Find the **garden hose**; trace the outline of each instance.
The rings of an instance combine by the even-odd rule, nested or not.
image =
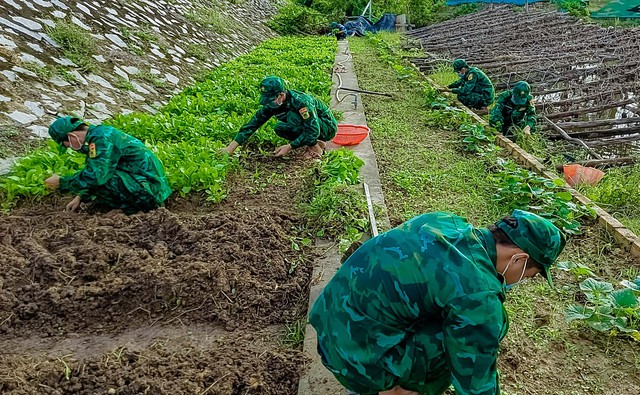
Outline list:
[[[338,86],[336,89],[335,96],[338,103],[341,103],[346,97],[350,96],[354,96],[354,109],[357,108],[358,97],[357,93],[382,96],[392,98],[392,94],[370,91],[343,87],[343,82],[341,77],[338,72],[333,72],[338,78]],[[344,63],[350,59],[352,55],[348,54],[347,58],[335,64],[339,65],[344,68]],[[349,93],[345,94],[341,99],[338,92],[341,90],[347,91],[355,93]]]

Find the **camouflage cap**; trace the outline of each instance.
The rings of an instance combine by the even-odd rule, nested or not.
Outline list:
[[[282,79],[276,76],[270,76],[263,79],[260,84],[261,95],[259,103],[262,105],[264,105],[271,101],[274,101],[277,96],[281,93],[285,91],[285,87],[284,83]]]
[[[468,65],[464,59],[455,59],[453,63],[453,68],[455,72],[457,72],[461,70],[463,68],[468,68]]]
[[[525,105],[532,97],[530,94],[530,86],[527,82],[523,81],[518,81],[514,86],[512,92],[512,100],[514,104],[519,105]]]
[[[67,135],[75,130],[80,126],[85,123],[82,119],[69,116],[66,116],[56,119],[50,126],[48,131],[50,136],[56,143],[61,144],[67,140]]]
[[[552,266],[564,248],[566,241],[560,230],[548,220],[530,212],[519,210],[514,210],[511,216],[516,219],[516,224],[501,220],[496,223],[497,227],[504,231],[512,242],[530,256],[530,258],[543,266],[544,270],[543,275],[547,280],[550,286],[553,286],[552,280],[549,271]]]

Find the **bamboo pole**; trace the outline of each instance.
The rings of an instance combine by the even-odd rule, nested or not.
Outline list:
[[[620,125],[632,123],[640,123],[640,117],[634,117],[630,118],[611,119],[601,120],[588,121],[570,122],[557,122],[556,124],[560,127],[564,129],[575,129],[592,128],[605,126]]]
[[[579,145],[586,149],[592,156],[598,159],[602,159],[602,157],[593,150],[582,140],[570,137],[565,131],[550,120],[547,116],[543,116],[543,119],[551,125],[565,140],[574,144]]]
[[[568,133],[569,136],[575,138],[583,138],[592,139],[610,136],[623,135],[627,135],[631,134],[640,133],[640,127],[628,127],[624,128],[614,128],[603,130],[589,130],[571,133]],[[562,137],[558,135],[550,135],[549,138],[554,139],[558,139]]]
[[[635,102],[635,99],[627,99],[622,101],[599,106],[574,110],[552,114],[547,115],[549,119],[557,119],[586,114],[598,112],[610,109],[624,106]]]
[[[621,166],[634,164],[638,162],[638,159],[634,157],[619,157],[621,158],[604,159],[584,161],[571,163],[572,164],[578,164],[587,167],[594,167],[603,168],[615,166]],[[562,172],[564,168],[565,164],[556,165],[556,171]]]

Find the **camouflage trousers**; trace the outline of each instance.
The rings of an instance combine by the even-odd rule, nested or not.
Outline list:
[[[440,323],[420,323],[408,328],[399,344],[390,349],[381,357],[377,357],[376,343],[373,339],[373,334],[388,333],[390,339],[397,330],[373,319],[354,319],[355,308],[347,301],[342,305],[343,309],[336,309],[335,304],[330,310],[323,308],[326,304],[322,294],[311,311],[310,322],[318,332],[318,352],[323,363],[344,387],[361,395],[376,395],[380,392],[392,389],[396,386],[425,395],[441,395],[451,384],[450,373],[442,340],[444,336]]]
[[[122,210],[125,214],[132,214],[141,211],[146,212],[160,206],[155,197],[150,193],[149,188],[146,188],[126,173],[121,172],[116,174],[103,185],[93,188],[81,198],[83,202],[93,202],[98,209],[106,211],[111,210],[118,209]]]
[[[291,122],[277,122],[275,129],[275,133],[279,136],[289,141],[292,141],[299,137],[303,132],[303,127],[301,123]],[[318,140],[324,141],[326,142],[332,140],[335,136],[337,132],[337,122],[334,120],[319,118],[320,133]]]
[[[491,103],[489,98],[482,94],[472,92],[467,95],[459,94],[457,97],[460,102],[469,108],[478,109],[489,106]]]

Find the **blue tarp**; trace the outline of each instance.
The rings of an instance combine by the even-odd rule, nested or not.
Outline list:
[[[350,20],[344,24],[344,27],[348,36],[356,35],[357,36],[364,36],[366,32],[376,32],[384,30],[391,31],[395,31],[395,26],[396,14],[385,14],[374,24],[366,18],[361,16],[354,20]]]
[[[523,6],[528,2],[525,0],[448,0],[445,5],[456,5],[468,3],[492,3],[499,4],[497,3],[518,5]],[[545,0],[529,0],[528,3],[530,4],[542,1],[547,1]]]

